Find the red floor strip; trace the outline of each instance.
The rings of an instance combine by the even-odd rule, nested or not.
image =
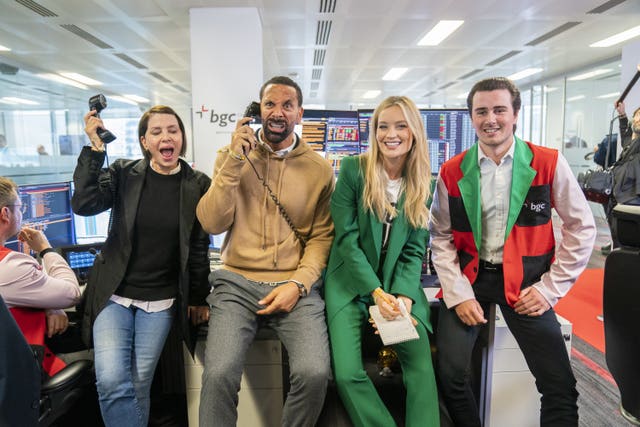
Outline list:
[[[592,360],[588,357],[572,347],[571,352],[572,357],[578,360],[602,378],[610,383],[615,387],[618,387],[614,379],[608,371]]]

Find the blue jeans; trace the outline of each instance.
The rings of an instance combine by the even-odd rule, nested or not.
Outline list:
[[[256,303],[267,295],[273,288],[247,281],[243,276],[229,271],[218,270],[210,274],[210,280],[214,285],[214,289],[207,299],[211,307],[199,412],[200,427],[235,426],[237,422],[238,393],[247,350],[253,341],[259,326],[265,324],[275,331],[289,354],[290,388],[283,410],[282,427],[313,427],[321,411],[331,373],[328,340],[324,311],[324,302],[319,293],[318,286],[313,286],[308,296],[300,299],[290,313],[278,313],[266,316],[257,316],[256,311],[263,308]]]
[[[95,368],[101,413],[106,426],[122,427],[147,426],[150,407],[150,389],[155,369],[173,320],[174,307],[153,314],[132,306],[126,307],[109,300],[107,304],[98,315],[93,327]]]

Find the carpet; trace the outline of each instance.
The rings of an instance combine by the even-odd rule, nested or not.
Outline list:
[[[558,302],[554,308],[557,313],[571,322],[573,333],[600,351],[604,353],[605,349],[604,330],[603,322],[597,319],[597,316],[602,315],[603,305],[603,291],[604,269],[586,269],[580,276],[568,294]]]

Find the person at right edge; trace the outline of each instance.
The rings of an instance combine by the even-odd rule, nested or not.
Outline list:
[[[418,109],[412,101],[405,97],[394,96],[384,100],[374,112],[371,122],[369,151],[361,156],[344,158],[341,164],[340,175],[330,204],[336,232],[325,279],[325,294],[334,373],[337,389],[354,425],[365,427],[397,425],[377,392],[363,365],[361,346],[363,330],[369,316],[368,307],[376,303],[384,317],[396,318],[398,301],[402,300],[413,319],[420,338],[393,345],[401,365],[406,392],[406,426],[440,426],[438,396],[431,358],[428,332],[432,331],[429,319],[429,305],[419,280],[428,237],[427,228],[429,213],[426,203],[429,197],[431,177],[426,133]]]
[[[613,225],[612,210],[618,204],[640,205],[640,107],[634,111],[631,121],[627,118],[624,102],[616,102],[615,107],[619,115],[619,122],[622,150],[621,154],[612,167],[613,179],[612,196],[604,206],[611,233],[613,248],[618,248],[620,244],[617,237],[617,233]],[[608,251],[604,248],[604,252]]]
[[[211,307],[199,411],[200,426],[236,426],[238,394],[247,351],[260,325],[268,325],[275,331],[288,353],[290,387],[282,413],[282,425],[294,427],[314,426],[321,411],[331,370],[323,300],[320,294],[321,279],[333,238],[334,230],[329,208],[329,200],[334,187],[332,167],[293,131],[302,118],[302,91],[294,81],[284,75],[269,79],[260,89],[261,129],[255,133],[249,125],[250,118],[240,119],[229,146],[222,149],[217,155],[212,184],[197,206],[197,216],[206,231],[214,235],[227,231],[221,254],[223,267],[209,275],[213,290],[207,299]],[[286,212],[289,222],[270,196],[275,196]]]
[[[443,298],[438,320],[436,370],[442,395],[454,424],[459,427],[480,426],[479,410],[470,386],[469,369],[473,347],[481,328],[486,324],[491,302],[499,305],[507,325],[521,349],[541,395],[540,426],[578,426],[578,415],[576,382],[553,306],[567,293],[588,262],[595,238],[595,224],[590,208],[567,162],[558,151],[525,142],[514,135],[521,103],[519,90],[509,79],[498,77],[478,81],[468,95],[467,104],[478,140],[471,148],[446,162],[439,173],[431,211],[430,227],[433,262],[442,286]],[[562,239],[556,250],[552,220],[553,207],[562,221],[560,228]]]

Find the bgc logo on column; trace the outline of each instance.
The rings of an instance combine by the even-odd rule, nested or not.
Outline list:
[[[199,120],[208,120],[212,124],[216,125],[221,128],[225,128],[230,124],[232,129],[236,121],[237,113],[224,113],[216,111],[214,108],[209,109],[203,104],[198,111],[195,111],[195,114]]]

